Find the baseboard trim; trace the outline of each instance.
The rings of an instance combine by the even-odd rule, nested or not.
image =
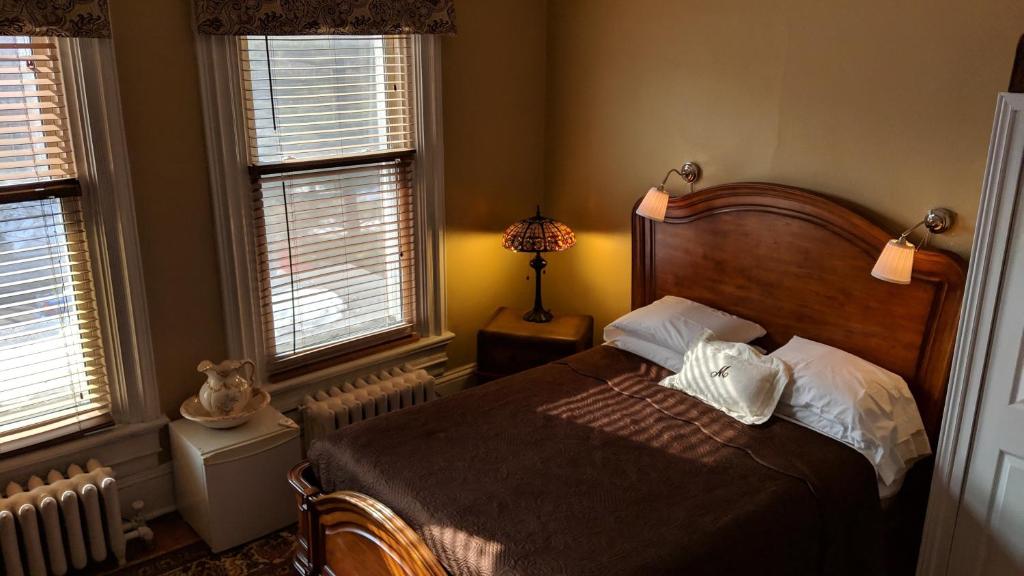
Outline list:
[[[143,516],[148,520],[176,510],[176,506],[173,481],[173,462],[165,462],[157,466],[128,475],[117,475],[118,488],[122,507],[122,515],[127,518],[131,515],[131,503],[137,500],[142,500],[145,505],[143,509]]]
[[[436,379],[435,389],[439,396],[448,396],[457,392],[475,385],[476,381],[475,375],[476,369],[476,363],[469,363],[446,371],[445,370],[444,374]]]

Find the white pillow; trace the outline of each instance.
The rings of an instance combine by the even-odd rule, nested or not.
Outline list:
[[[683,355],[676,351],[670,350],[617,330],[612,339],[605,342],[604,344],[630,352],[675,372],[679,372],[683,364]],[[605,335],[606,340],[609,335],[607,329]]]
[[[789,381],[789,370],[783,362],[775,358],[762,355],[749,345],[707,339],[699,342],[687,353],[681,371],[660,381],[660,385],[682,391],[697,398],[745,424],[760,424],[770,419],[784,388]]]
[[[792,383],[783,393],[776,411],[777,416],[790,420],[849,445],[864,455],[875,467],[883,495],[890,488],[897,488],[913,462],[932,453],[915,401],[905,381],[897,375],[852,354],[817,342],[794,336],[788,343],[771,354],[786,363],[792,370]]]
[[[760,325],[687,299],[674,296],[666,296],[646,306],[634,310],[615,320],[604,329],[604,341],[617,347],[623,336],[629,336],[677,353],[681,357],[703,338],[705,330],[710,330],[718,340],[733,342],[749,342],[766,334],[765,330]]]

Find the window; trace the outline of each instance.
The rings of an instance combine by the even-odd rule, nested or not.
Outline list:
[[[59,52],[55,41],[46,38],[0,37],[0,454],[111,422],[111,405],[104,364],[104,353],[91,272],[81,188],[77,175]]]
[[[417,318],[415,185],[416,133],[413,49],[409,36],[313,36],[279,37],[249,36],[238,43],[247,155],[253,184],[252,213],[263,347],[269,372],[275,373],[415,334]]]

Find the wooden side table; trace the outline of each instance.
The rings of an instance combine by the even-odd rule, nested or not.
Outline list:
[[[552,321],[547,323],[535,323],[522,320],[524,310],[500,307],[477,335],[477,376],[482,381],[495,379],[547,363],[582,351],[591,347],[593,339],[593,317],[588,315],[556,315]]]

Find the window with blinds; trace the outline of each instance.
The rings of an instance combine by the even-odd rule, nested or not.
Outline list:
[[[409,38],[397,36],[322,36],[274,37],[253,36],[241,39],[240,57],[250,170],[254,180],[254,208],[264,338],[271,374],[413,334],[415,317],[414,199],[412,174],[415,154],[413,65]]]
[[[58,49],[48,38],[0,37],[0,454],[111,422],[110,405],[103,360],[103,351],[93,292],[80,189],[77,182]]]

